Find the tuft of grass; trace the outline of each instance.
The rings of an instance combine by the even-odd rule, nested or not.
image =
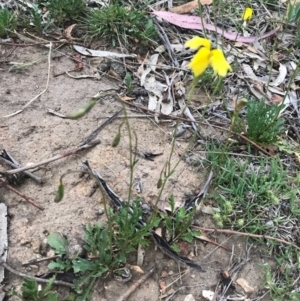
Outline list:
[[[5,9],[0,9],[0,37],[2,38],[6,37],[9,33],[10,32],[15,30],[17,26],[17,19],[15,15],[10,11],[8,9],[4,8]]]
[[[274,272],[271,268],[267,263],[263,265],[265,274],[264,275],[264,284],[265,288],[269,289],[272,300],[277,301],[285,300],[286,301],[299,301],[299,286],[297,281],[299,268],[300,268],[299,264],[300,260],[299,255],[294,249],[289,247],[281,250],[281,254],[276,255],[276,267]]]
[[[247,107],[246,120],[248,128],[247,131],[247,136],[252,140],[256,142],[261,143],[268,144],[277,141],[279,135],[285,131],[284,125],[284,119],[278,117],[280,112],[283,107],[282,105],[278,105],[268,106],[263,99],[258,100],[250,99],[248,102]]]
[[[251,233],[262,234],[267,234],[278,236],[279,230],[288,222],[294,222],[298,219],[299,215],[297,196],[297,184],[299,179],[288,175],[279,158],[262,158],[255,160],[251,159],[239,159],[231,157],[225,152],[216,147],[211,145],[207,155],[207,161],[214,169],[218,170],[218,175],[215,180],[216,189],[212,195],[220,209],[220,213],[218,213],[213,216],[216,223],[219,227],[230,226],[238,229],[242,228]],[[289,212],[280,212],[282,200],[288,201]]]
[[[147,43],[156,37],[156,31],[152,20],[146,17],[144,13],[138,10],[129,8],[119,4],[112,4],[112,5],[95,10],[89,12],[83,20],[83,29],[92,37],[101,37],[110,38],[113,45],[117,44],[118,39],[126,42],[127,36],[133,39],[137,39],[143,43]]]
[[[295,31],[296,33],[296,37],[295,41],[296,47],[299,47],[300,45],[300,3],[291,4],[290,2],[288,9],[287,18],[287,22],[290,23],[294,24],[298,27],[297,28]]]
[[[78,21],[85,13],[87,10],[86,1],[82,0],[51,0],[47,1],[43,0],[38,0],[37,4],[39,8],[46,7],[49,12],[49,16],[57,26],[63,26],[68,25],[72,22]],[[36,18],[39,16],[35,16]]]

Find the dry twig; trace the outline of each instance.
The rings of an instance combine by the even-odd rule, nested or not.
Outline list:
[[[0,259],[0,264],[6,269],[12,273],[23,278],[31,279],[41,283],[49,283],[50,280],[32,276],[22,273],[14,269],[7,264],[7,263]],[[72,288],[75,286],[71,283],[70,283],[63,281],[56,280],[52,282],[54,283],[52,284],[64,286]]]
[[[232,234],[237,235],[252,237],[264,239],[268,239],[273,240],[286,245],[292,246],[297,249],[300,250],[300,247],[291,242],[286,241],[282,239],[277,238],[266,235],[262,235],[249,233],[242,232],[226,229],[216,229],[193,226],[193,228],[198,229],[205,232],[211,232],[222,233],[232,235]]]
[[[11,170],[4,172],[1,173],[4,174],[14,174],[20,172],[22,172],[26,170],[35,168],[63,158],[77,153],[81,151],[92,147],[100,143],[100,140],[96,140],[88,144],[83,145],[79,147],[72,149],[60,154],[53,157],[37,163],[33,164],[20,168]]]
[[[45,209],[41,206],[37,204],[30,198],[20,192],[16,189],[11,186],[7,183],[6,182],[3,178],[0,177],[0,182],[2,182],[3,187],[5,187],[7,189],[12,191],[24,199],[28,202],[30,203],[37,208],[41,210],[43,210]]]

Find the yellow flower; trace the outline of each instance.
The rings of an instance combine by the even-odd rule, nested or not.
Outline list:
[[[216,74],[223,77],[227,75],[227,72],[232,70],[229,64],[226,60],[222,51],[218,49],[211,50],[211,41],[207,39],[198,37],[194,37],[185,43],[185,47],[188,47],[192,49],[196,49],[200,48],[194,56],[189,64],[189,68],[191,68],[195,77],[198,77],[211,65],[214,70]]]
[[[221,49],[215,49],[210,52],[209,62],[212,67],[214,70],[214,72],[220,76],[224,77],[227,75],[228,71],[232,71],[232,69],[230,65],[227,61]]]
[[[192,49],[197,49],[201,47],[202,46],[210,50],[211,46],[211,41],[207,39],[198,37],[196,36],[189,40],[185,43],[185,47],[188,47]]]
[[[199,50],[192,59],[189,65],[193,72],[195,77],[197,77],[201,75],[207,68],[209,65],[210,49],[206,48],[207,47],[203,47],[199,49]]]
[[[253,12],[254,11],[250,8],[249,7],[245,8],[245,9],[243,13],[242,18],[244,21],[248,21],[252,18]]]

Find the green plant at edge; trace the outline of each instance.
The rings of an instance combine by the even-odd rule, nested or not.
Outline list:
[[[4,8],[5,9],[0,9],[0,38],[4,38],[10,32],[15,30],[17,26],[17,19],[15,15],[10,11],[8,9]]]
[[[297,4],[289,4],[288,10],[287,21],[290,23],[294,23],[298,25],[300,20],[300,3],[295,3]]]
[[[270,290],[270,296],[273,301],[299,301],[299,292],[296,290],[298,289],[296,285],[295,280],[293,276],[294,272],[298,273],[292,268],[290,263],[291,259],[289,258],[286,262],[277,267],[276,271],[272,274],[271,268],[268,263],[263,264],[264,272],[264,287]],[[292,252],[289,247],[287,252]],[[299,257],[298,260],[299,263]]]

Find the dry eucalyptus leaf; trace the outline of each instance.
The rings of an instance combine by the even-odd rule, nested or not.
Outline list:
[[[283,95],[285,95],[285,90],[284,92],[281,88],[277,87],[268,86],[268,90],[276,94]]]
[[[282,83],[283,83],[286,77],[287,73],[287,67],[285,65],[281,64],[280,65],[279,70],[279,74],[277,78],[272,82],[270,82],[270,85],[274,86],[278,86]]]
[[[275,104],[280,104],[282,102],[283,98],[283,97],[277,94],[273,94],[272,97],[272,102]]]
[[[140,78],[140,85],[143,86],[145,85],[146,78],[148,74],[152,71],[155,71],[158,59],[159,54],[158,53],[154,53],[150,58],[147,64],[148,65],[146,69],[143,72]],[[146,86],[145,88],[147,89]]]
[[[166,294],[166,290],[167,286],[165,281],[160,281],[159,284],[159,286],[161,290],[161,294],[165,295]]]
[[[155,52],[162,53],[166,50],[165,46],[163,45],[158,46],[155,50]]]
[[[236,284],[240,286],[246,294],[251,294],[255,291],[254,288],[249,285],[248,281],[243,278],[240,278],[236,280]]]
[[[156,111],[158,110],[158,104],[159,104],[156,96],[152,94],[149,94],[148,107],[149,110]]]
[[[138,266],[142,266],[144,261],[145,251],[145,250],[139,243],[137,253],[137,264]]]
[[[124,95],[119,95],[120,99],[124,101],[131,101],[137,99],[135,98]]]
[[[67,40],[71,42],[72,40],[73,42],[73,37],[71,35],[72,31],[77,24],[72,24],[63,31],[63,35]]]
[[[131,270],[135,272],[140,274],[144,274],[145,273],[141,267],[137,265],[132,265],[128,264],[127,267]]]
[[[203,298],[205,298],[207,300],[212,301],[214,298],[215,293],[212,291],[206,290],[202,290],[202,294]]]
[[[183,14],[188,13],[192,10],[198,7],[198,0],[194,0],[196,1],[192,1],[179,6],[170,8],[169,11],[173,12],[174,13]]]
[[[290,91],[286,97],[284,102],[285,106],[280,112],[279,116],[283,113],[285,109],[291,105],[293,106],[295,111],[296,111],[298,118],[300,118],[300,112],[298,106],[298,100],[297,93],[294,91]]]
[[[137,55],[135,54],[126,54],[114,52],[106,51],[95,50],[89,49],[85,47],[78,45],[73,45],[73,47],[75,50],[83,55],[89,56],[106,57],[110,57],[127,58],[136,58]]]
[[[246,64],[242,64],[242,67],[247,76],[248,77],[252,79],[258,80],[257,76],[255,74],[250,66],[251,65]]]

